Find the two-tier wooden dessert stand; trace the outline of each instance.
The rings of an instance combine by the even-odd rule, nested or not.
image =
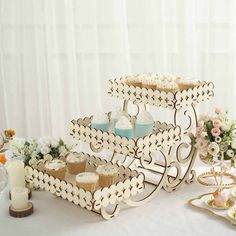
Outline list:
[[[188,90],[178,91],[173,93],[130,86],[125,83],[125,77],[120,79],[110,80],[108,84],[108,94],[118,98],[123,99],[123,110],[128,113],[128,103],[130,102],[138,106],[138,111],[142,105],[146,110],[146,105],[171,109],[173,118],[173,124],[162,123],[156,120],[153,133],[142,138],[132,139],[128,139],[117,135],[112,132],[105,132],[91,128],[92,116],[78,119],[71,122],[70,134],[75,139],[88,143],[93,152],[98,153],[105,149],[113,152],[109,161],[114,165],[118,165],[121,177],[119,182],[109,187],[98,189],[93,193],[81,189],[76,186],[69,180],[61,181],[50,176],[43,172],[33,168],[29,168],[28,180],[36,186],[51,192],[80,206],[100,214],[106,219],[112,218],[118,214],[121,201],[131,206],[138,206],[144,204],[156,196],[162,188],[169,192],[176,190],[184,183],[191,183],[195,178],[197,173],[192,169],[196,156],[196,149],[191,143],[191,139],[197,123],[196,105],[214,96],[213,89],[214,87],[212,83],[202,82],[197,86]],[[88,166],[95,167],[107,161],[87,154],[89,159]],[[130,116],[130,120],[135,124],[136,116]],[[107,113],[109,120],[111,113]]]

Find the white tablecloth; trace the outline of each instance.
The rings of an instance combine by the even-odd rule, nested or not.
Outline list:
[[[10,203],[7,190],[0,195],[0,236],[11,236],[15,235],[20,236],[34,235],[35,236],[39,235],[58,236],[81,235],[85,236],[90,235],[112,235],[127,236],[132,235],[136,236],[141,235],[180,235],[185,236],[196,235],[205,236],[203,235],[236,236],[236,227],[232,226],[226,222],[221,221],[217,218],[206,214],[194,209],[187,205],[187,201],[192,198],[212,190],[197,183],[193,183],[185,186],[174,192],[168,193],[163,190],[151,201],[145,205],[135,208],[126,208],[121,210],[117,217],[109,221],[105,220],[99,215],[81,208],[60,198],[56,198],[48,192],[40,191],[33,192],[33,197],[31,200],[34,204],[35,210],[34,214],[28,217],[19,219],[10,217],[8,213],[8,207]]]

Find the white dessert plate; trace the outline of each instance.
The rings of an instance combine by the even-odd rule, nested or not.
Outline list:
[[[231,192],[232,196],[236,198],[236,188],[233,188]]]
[[[236,208],[231,208],[228,212],[228,216],[235,221],[236,221]]]

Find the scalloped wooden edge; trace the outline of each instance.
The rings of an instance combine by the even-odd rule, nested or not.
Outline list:
[[[38,187],[47,191],[51,191],[51,186],[56,194],[56,195],[73,202],[72,198],[76,196],[80,199],[84,198],[82,199],[91,204],[82,206],[80,202],[73,204],[79,205],[84,208],[91,211],[98,211],[102,209],[101,215],[106,213],[105,209],[108,204],[103,205],[102,199],[106,198],[109,195],[116,199],[111,199],[109,200],[115,203],[123,201],[126,197],[124,195],[118,198],[119,189],[118,188],[119,185],[123,184],[122,192],[127,189],[132,189],[134,186],[130,183],[134,182],[141,187],[136,189],[134,192],[130,190],[130,194],[128,194],[128,197],[133,196],[143,191],[145,178],[144,174],[126,167],[112,163],[112,165],[116,165],[119,169],[121,175],[123,175],[124,179],[123,181],[120,181],[108,187],[100,188],[93,192],[86,191],[71,183],[64,180],[60,180],[43,172],[31,167],[27,167],[27,181],[33,183],[34,187]],[[100,164],[111,163],[108,161],[88,154],[82,153],[88,156],[88,165],[94,165],[94,166],[98,165],[98,161]],[[73,188],[78,188],[78,194],[73,194]],[[71,193],[72,196],[68,199],[68,193]],[[44,182],[44,178],[48,178],[48,182]],[[96,202],[102,203],[98,207],[96,204]],[[61,192],[68,190],[66,195]],[[98,196],[100,193],[100,198],[95,197],[96,193]],[[38,183],[39,184],[35,184],[35,179],[37,179]],[[68,186],[71,186],[69,191]],[[47,183],[49,186],[45,187]],[[116,195],[113,194],[115,190]],[[107,200],[110,205],[111,203]],[[62,189],[62,185],[64,186]],[[44,189],[46,188],[49,190]]]
[[[133,139],[135,138],[129,139],[115,134],[110,132],[105,132],[90,127],[92,116],[88,117],[80,118],[77,120],[72,120],[71,123],[70,133],[74,138],[88,143],[93,145],[95,141],[99,145],[98,149],[104,148],[105,149],[109,149],[118,153],[135,157],[140,158],[144,154],[149,154],[154,151],[159,150],[165,149],[179,141],[181,138],[181,130],[180,126],[171,124],[164,123],[157,121],[155,123],[155,127],[156,131],[151,134],[141,138]],[[130,119],[136,119],[136,116],[130,116]],[[92,150],[95,151],[96,147],[92,147]],[[87,130],[82,133],[81,129]],[[104,144],[103,140],[106,140],[106,143]],[[112,136],[112,142],[110,136]],[[126,148],[129,146],[129,149]]]
[[[108,94],[114,97],[117,97],[126,100],[130,100],[136,103],[141,103],[164,107],[165,108],[176,109],[180,109],[181,107],[196,104],[209,99],[214,96],[214,84],[211,82],[201,81],[200,85],[190,88],[186,90],[180,90],[173,92],[168,92],[160,90],[155,90],[137,87],[129,85],[124,82],[125,77],[120,77],[122,78],[117,78],[113,80],[108,80]],[[207,95],[203,98],[199,95],[203,95],[203,93]],[[160,102],[164,100],[166,102]],[[133,93],[135,95],[133,98]],[[147,99],[147,101],[144,100]]]

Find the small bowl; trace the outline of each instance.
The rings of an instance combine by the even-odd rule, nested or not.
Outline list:
[[[133,129],[125,129],[127,130],[115,128],[115,134],[120,136],[123,137],[127,137],[129,139],[133,138]]]
[[[108,131],[109,129],[109,124],[107,123],[102,123],[100,124],[96,123],[92,123],[91,126],[91,128],[96,128],[94,129],[100,130],[104,132]]]
[[[135,136],[139,138],[143,138],[144,136],[149,135],[153,132],[153,128],[154,124],[153,123],[149,124],[137,124],[136,122],[135,127]]]

